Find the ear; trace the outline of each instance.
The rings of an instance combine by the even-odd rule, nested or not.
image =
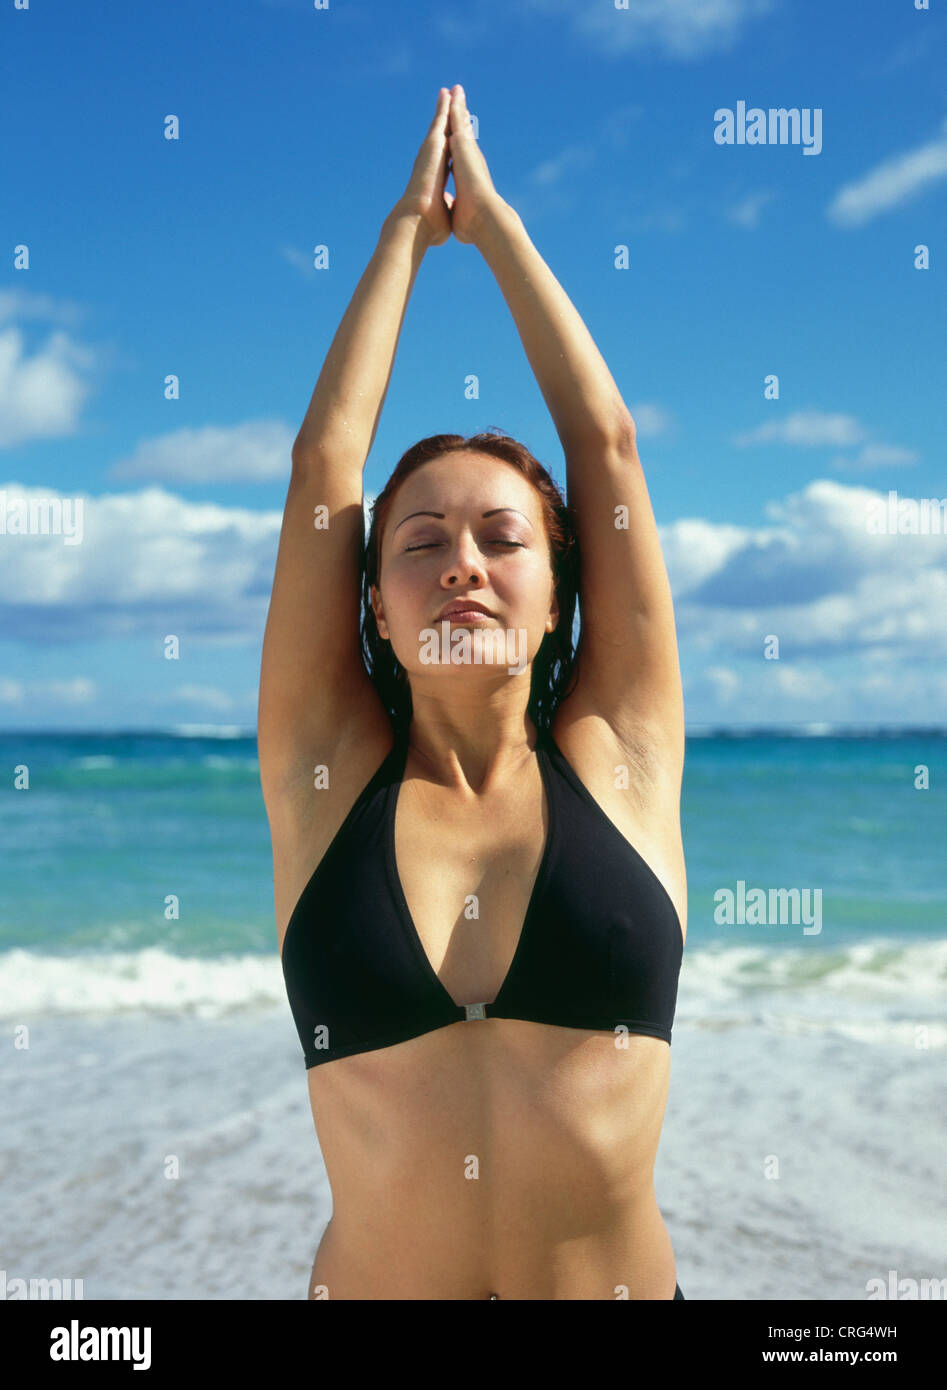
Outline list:
[[[383,613],[383,608],[379,591],[375,584],[370,585],[369,593],[372,610],[374,614],[379,636],[385,640],[391,640]]]
[[[557,627],[560,615],[560,611],[557,596],[553,588],[553,593],[549,616],[547,620],[546,628],[547,632],[552,632]]]

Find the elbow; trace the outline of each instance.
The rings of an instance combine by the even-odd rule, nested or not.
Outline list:
[[[637,457],[635,421],[628,410],[622,406],[617,410],[612,410],[607,413],[597,412],[592,419],[585,418],[582,428],[567,436],[560,429],[560,436],[567,454],[574,452],[578,454],[593,451],[597,454],[605,453],[617,457]]]
[[[603,432],[602,443],[608,457],[623,461],[638,461],[636,426],[633,418],[629,412],[623,408],[613,419],[608,429]]]
[[[627,448],[632,452],[636,451],[636,427],[635,422],[630,412],[623,405],[618,414],[613,429],[613,439],[618,446]]]

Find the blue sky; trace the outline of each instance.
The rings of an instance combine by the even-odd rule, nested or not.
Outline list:
[[[493,178],[584,318],[632,412],[675,597],[688,725],[944,724],[947,707],[947,540],[942,536],[870,534],[864,516],[874,499],[947,496],[944,414],[947,121],[945,17],[912,4],[766,0],[509,0],[392,4],[362,0],[318,10],[306,0],[75,6],[61,2],[4,11],[2,76],[9,119],[0,218],[6,252],[0,287],[0,489],[8,511],[25,497],[84,499],[82,544],[54,535],[0,535],[0,729],[255,725],[260,649],[293,441],[329,345],[430,122],[439,86],[463,82]],[[477,250],[452,240],[428,251],[415,284],[378,433],[365,472],[366,493],[377,493],[403,450],[423,435],[499,426],[525,442],[564,483],[561,448],[505,302]],[[717,144],[715,112],[740,104],[821,113],[821,144]],[[329,246],[330,269],[312,269],[313,247]],[[180,637],[180,660],[164,660],[166,634]],[[168,374],[180,377],[180,400],[163,398]],[[468,373],[480,378],[480,400],[464,399]],[[762,655],[769,634],[780,637],[778,662]],[[930,247],[930,269],[915,268],[916,246]],[[166,116],[179,117],[180,139],[165,139]],[[779,399],[763,396],[768,375],[779,376]],[[615,247],[628,246],[629,269],[615,268]]]

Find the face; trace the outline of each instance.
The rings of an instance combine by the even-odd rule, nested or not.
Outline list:
[[[540,496],[515,468],[489,455],[464,450],[432,461],[417,469],[396,491],[382,538],[378,586],[371,586],[371,598],[380,637],[390,641],[395,656],[411,677],[412,690],[432,679],[470,680],[471,670],[481,679],[506,679],[506,665],[433,665],[422,660],[424,633],[443,635],[441,609],[462,598],[475,599],[493,615],[476,622],[460,620],[449,625],[448,634],[502,629],[515,637],[523,660],[531,663],[546,634],[554,630],[559,616]]]

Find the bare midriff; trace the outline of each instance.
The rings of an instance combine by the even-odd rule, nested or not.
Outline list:
[[[673,1299],[676,1283],[675,1259],[668,1233],[656,1203],[653,1176],[670,1077],[670,1046],[662,1039],[495,1019],[461,1022],[392,1046],[318,1065],[307,1072],[313,1115],[333,1197],[333,1212],[312,1265],[310,1299]]]

